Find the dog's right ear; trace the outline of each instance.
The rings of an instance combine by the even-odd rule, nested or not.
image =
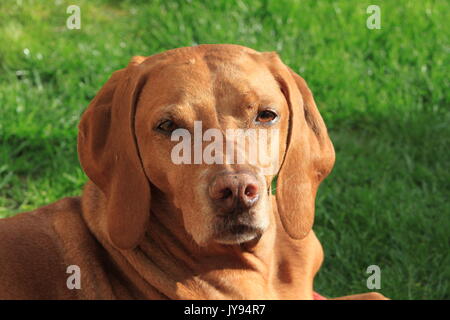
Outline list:
[[[120,249],[127,249],[134,248],[143,237],[149,220],[151,195],[149,182],[144,172],[136,141],[134,126],[136,99],[144,83],[145,78],[138,65],[144,60],[136,58],[131,61],[127,68],[115,72],[92,101],[83,115],[79,124],[78,145],[78,151],[80,162],[85,172],[92,182],[99,187],[106,197],[107,234],[111,242]]]
[[[277,206],[281,221],[286,232],[294,239],[302,239],[309,233],[313,225],[316,193],[320,183],[331,171],[335,160],[335,152],[324,122],[315,103],[313,96],[306,83],[301,77],[284,64],[275,52],[262,53],[264,60],[279,84],[281,91],[285,97],[289,110],[289,128],[284,159],[278,174],[276,192]]]

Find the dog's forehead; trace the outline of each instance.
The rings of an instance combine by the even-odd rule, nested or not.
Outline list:
[[[231,79],[235,80],[239,78],[247,79],[261,71],[268,71],[264,64],[254,58],[260,56],[260,53],[245,47],[230,45],[200,45],[198,46],[174,49],[149,58],[155,61],[154,66],[155,71],[167,76],[178,76],[177,81],[183,81],[187,83],[206,80],[210,82],[216,79]]]
[[[261,53],[250,48],[238,45],[220,44],[207,44],[203,45],[199,45],[188,47],[184,47],[173,49],[154,55],[148,58],[153,61],[162,60],[169,62],[175,62],[179,60],[202,57],[217,57],[222,60],[238,59],[244,57],[261,55]]]
[[[246,47],[227,45],[203,45],[195,47],[182,48],[168,51],[154,58],[153,70],[149,74],[148,84],[144,89],[143,95],[157,104],[177,104],[185,102],[202,104],[206,105],[212,101],[220,102],[224,104],[235,103],[239,100],[257,99],[269,99],[279,93],[278,84],[267,67],[258,57],[260,53]]]

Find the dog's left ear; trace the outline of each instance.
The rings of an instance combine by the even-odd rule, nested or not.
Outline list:
[[[289,128],[285,155],[277,178],[276,197],[278,210],[283,227],[292,238],[301,239],[305,237],[311,229],[314,221],[315,197],[319,184],[330,172],[334,164],[335,156],[333,145],[327,133],[327,129],[315,103],[313,96],[305,81],[282,62],[275,52],[262,53],[266,63],[278,82],[289,107]]]
[[[134,57],[127,67],[114,73],[98,93],[83,114],[79,125],[78,144],[78,151],[80,162],[85,172],[90,179],[104,193],[106,200],[106,233],[112,243],[120,249],[130,249],[135,247],[143,237],[149,220],[151,195],[149,182],[144,172],[136,140],[134,128],[136,100],[146,78],[139,66],[146,58],[140,57]]]

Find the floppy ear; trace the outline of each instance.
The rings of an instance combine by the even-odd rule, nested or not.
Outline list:
[[[114,73],[92,101],[83,115],[79,124],[78,145],[78,151],[80,162],[85,172],[92,182],[98,186],[106,197],[106,216],[107,234],[114,245],[122,249],[129,249],[135,247],[143,237],[150,212],[150,202],[151,198],[149,182],[144,172],[136,142],[134,126],[136,99],[145,79],[138,66],[141,61],[133,59],[127,67]]]
[[[289,108],[289,129],[285,154],[277,179],[276,198],[279,215],[284,228],[291,237],[297,239],[303,238],[308,234],[312,227],[314,219],[315,201],[316,192],[320,183],[330,172],[334,164],[335,156],[334,149],[323,120],[318,110],[311,92],[303,79],[289,68],[283,64],[276,53],[266,53],[266,58],[269,62],[269,67],[279,82],[282,91],[286,98]]]

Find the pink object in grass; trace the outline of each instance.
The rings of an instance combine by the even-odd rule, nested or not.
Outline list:
[[[315,292],[313,292],[313,300],[326,300],[328,299],[323,296]]]

